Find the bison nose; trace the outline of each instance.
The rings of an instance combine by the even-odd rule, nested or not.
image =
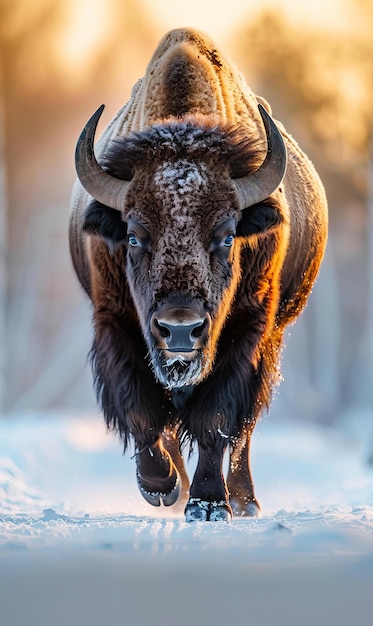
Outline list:
[[[185,319],[181,316],[181,320],[177,321],[168,315],[163,316],[153,316],[152,323],[152,333],[161,346],[163,345],[169,352],[179,352],[188,353],[201,346],[207,335],[210,327],[209,316],[200,317],[193,314],[193,321]]]

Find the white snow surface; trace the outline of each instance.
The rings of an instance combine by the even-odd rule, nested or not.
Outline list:
[[[138,492],[135,480],[135,463],[130,452],[123,456],[119,440],[105,429],[101,416],[42,415],[11,416],[0,421],[0,625],[5,626],[38,626],[159,625],[222,625],[233,623],[287,626],[373,624],[373,468],[366,463],[359,444],[341,431],[293,422],[275,422],[270,417],[257,424],[252,446],[252,462],[256,492],[262,507],[261,519],[234,518],[231,523],[215,522],[184,523],[182,511],[148,505]],[[193,457],[187,466],[191,476],[196,463]]]

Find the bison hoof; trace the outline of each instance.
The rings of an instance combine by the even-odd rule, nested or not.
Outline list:
[[[229,505],[226,501],[215,501],[211,502],[197,498],[190,498],[185,508],[185,516],[186,522],[205,521],[222,521],[229,522],[232,517],[232,511]]]
[[[236,500],[231,498],[230,502],[232,506],[232,509],[234,516],[241,517],[247,517],[256,518],[260,517],[260,507],[257,501],[252,501],[244,502]]]
[[[175,471],[170,478],[167,478],[167,480],[163,481],[163,486],[159,480],[154,482],[143,479],[138,473],[137,475],[137,482],[141,494],[149,504],[159,507],[162,502],[164,506],[170,506],[176,503],[179,496],[181,481],[178,472]],[[173,481],[170,486],[170,479],[174,480]]]

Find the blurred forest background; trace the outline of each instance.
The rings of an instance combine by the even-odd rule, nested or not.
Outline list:
[[[3,413],[67,410],[91,411],[96,406],[87,358],[91,337],[90,309],[71,268],[67,239],[70,191],[75,177],[73,158],[76,140],[89,115],[103,102],[106,106],[103,123],[107,124],[116,111],[129,97],[132,85],[143,74],[148,61],[161,36],[171,26],[193,25],[207,31],[235,62],[255,92],[266,97],[272,105],[274,117],[281,120],[313,160],[325,184],[330,207],[329,247],[320,277],[304,314],[288,334],[283,359],[284,382],[270,412],[277,416],[317,421],[329,427],[337,425],[360,433],[364,440],[373,442],[373,179],[372,171],[373,115],[373,0],[339,0],[338,26],[332,27],[330,20],[291,19],[279,1],[236,17],[236,26],[219,39],[207,24],[197,23],[181,12],[179,21],[165,26],[144,0],[90,0],[0,0],[0,400]],[[328,1],[321,5],[328,12]]]

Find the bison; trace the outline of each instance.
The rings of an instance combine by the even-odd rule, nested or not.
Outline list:
[[[272,389],[279,379],[279,359],[284,330],[302,311],[315,280],[324,252],[327,234],[327,205],[324,190],[314,167],[282,125],[272,120],[270,106],[247,87],[242,76],[205,35],[192,29],[176,29],[165,35],[152,57],[144,78],[136,82],[130,99],[105,129],[94,153],[95,132],[103,106],[88,121],[78,141],[76,152],[77,181],[73,192],[70,225],[70,249],[77,277],[92,302],[94,335],[91,358],[98,401],[109,427],[119,433],[125,449],[133,441],[139,490],[147,502],[156,506],[183,503],[186,521],[229,521],[233,515],[257,516],[261,509],[255,496],[249,461],[250,438],[261,411],[269,405]],[[190,486],[180,448],[187,442],[198,449],[198,463]],[[223,456],[228,448],[230,456],[227,477],[223,470]]]

